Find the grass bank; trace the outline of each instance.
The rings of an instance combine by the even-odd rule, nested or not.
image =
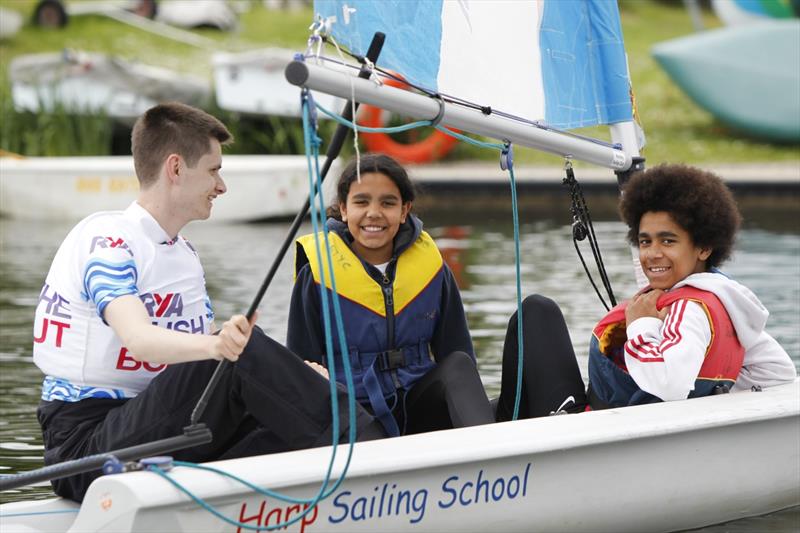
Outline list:
[[[748,162],[800,161],[800,148],[796,145],[779,145],[748,138],[721,125],[709,114],[692,103],[658,66],[649,53],[653,43],[693,33],[691,21],[681,1],[620,0],[623,29],[640,119],[648,139],[645,155],[650,164],[666,161],[683,161],[698,164]],[[7,71],[11,59],[21,54],[60,50],[64,48],[110,53],[127,59],[211,77],[210,49],[199,49],[139,30],[102,16],[87,15],[72,18],[66,28],[56,30],[39,28],[28,24],[11,40],[0,43],[0,97],[4,123],[9,122],[10,108]],[[196,30],[198,34],[213,40],[215,50],[245,50],[270,44],[303,50],[312,13],[310,9],[294,11],[269,11],[259,2],[252,2],[248,11],[240,16],[240,27],[236,32],[224,34],[211,30]],[[275,118],[251,121],[234,114],[219,112],[232,125],[239,140],[237,151],[271,153],[300,152],[299,120]],[[42,128],[41,121],[29,117],[24,121],[17,120],[13,128],[1,128],[0,148],[11,149],[10,135],[33,136],[47,134],[48,138],[76,134],[59,130],[59,124],[71,122],[63,117],[59,120],[46,120],[47,127]],[[560,158],[521,148],[516,155],[519,162],[530,164],[560,164]],[[496,154],[461,144],[448,159],[493,159]],[[30,19],[36,0],[0,0],[3,6],[19,11]],[[578,132],[601,138],[608,138],[607,132],[598,127]],[[719,22],[710,11],[703,11],[706,27],[719,26]],[[102,127],[97,120],[88,133],[93,139]],[[32,142],[31,146],[44,146],[42,140]],[[69,149],[70,143],[64,142],[59,150]],[[32,128],[34,133],[21,133]]]

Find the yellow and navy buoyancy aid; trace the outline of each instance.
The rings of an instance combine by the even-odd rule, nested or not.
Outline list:
[[[661,399],[640,389],[628,373],[624,357],[624,345],[627,340],[625,312],[628,301],[615,306],[595,327],[590,343],[589,360],[589,376],[591,394],[601,407],[616,407],[656,402]],[[744,356],[744,349],[739,342],[735,329],[723,304],[713,293],[688,286],[684,286],[665,293],[658,300],[656,308],[660,309],[680,299],[688,299],[701,305],[709,318],[712,338],[689,398],[711,395],[716,387],[721,385],[729,389],[738,377]]]
[[[357,256],[337,233],[329,232],[329,239],[334,270],[357,399],[362,403],[369,403],[375,416],[381,421],[390,436],[398,436],[400,432],[387,401],[394,402],[398,389],[408,389],[435,366],[429,347],[440,313],[443,272],[443,259],[432,238],[425,231],[420,231],[418,238],[388,264],[382,283],[373,278]],[[321,284],[320,265],[316,252],[314,234],[299,237],[295,273],[308,261],[316,285]],[[334,327],[332,332],[337,381],[345,381],[338,334]],[[323,252],[322,263],[325,267],[325,286],[329,292],[331,285],[323,239],[320,235]]]

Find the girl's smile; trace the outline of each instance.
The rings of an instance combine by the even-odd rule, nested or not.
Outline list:
[[[354,239],[353,248],[360,257],[371,264],[383,264],[391,259],[394,245],[393,240],[397,233],[400,225],[404,222],[411,207],[411,203],[403,203],[399,188],[391,179],[382,173],[370,172],[361,175],[361,182],[353,181],[350,186],[346,203],[340,204],[342,218]]]

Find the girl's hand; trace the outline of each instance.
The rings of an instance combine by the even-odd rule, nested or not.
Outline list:
[[[306,360],[305,363],[314,370],[321,375],[327,379],[329,379],[329,373],[327,369],[323,366],[317,363]]]
[[[234,315],[227,321],[223,325],[218,335],[212,337],[214,343],[212,349],[212,357],[216,359],[227,359],[232,362],[236,362],[244,349],[250,337],[253,325],[257,319],[259,314],[255,313],[250,323],[244,315]]]
[[[638,318],[647,317],[652,317],[657,318],[663,321],[666,317],[669,309],[666,306],[659,311],[656,306],[657,301],[664,291],[659,289],[656,289],[645,293],[641,293],[634,296],[629,303],[626,309],[626,324],[629,325]]]

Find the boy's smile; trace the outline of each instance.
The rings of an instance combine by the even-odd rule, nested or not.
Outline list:
[[[181,209],[183,209],[188,220],[201,220],[209,218],[214,200],[226,192],[227,188],[219,173],[222,165],[222,159],[221,144],[213,137],[210,141],[210,151],[199,158],[194,167],[187,166],[185,160],[181,160],[181,196],[178,200]]]
[[[674,221],[668,212],[647,212],[641,217],[638,238],[639,258],[644,272],[652,288],[666,290],[693,273],[705,272],[706,268],[706,259],[711,255],[711,250],[697,247],[688,232]]]

